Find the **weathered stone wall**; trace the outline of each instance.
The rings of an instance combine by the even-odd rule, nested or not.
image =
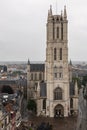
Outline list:
[[[77,126],[77,130],[87,130],[87,98],[86,97],[87,93],[86,88],[87,90],[87,85],[85,88],[81,88],[80,90],[79,97],[79,110],[78,119]]]

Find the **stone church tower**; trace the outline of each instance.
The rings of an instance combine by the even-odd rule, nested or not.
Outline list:
[[[68,24],[67,15],[66,11],[66,7],[64,7],[64,13],[60,12],[62,13],[59,15],[53,15],[52,12],[52,8],[50,5],[50,10],[48,11],[47,28],[47,36],[46,53],[45,71],[45,78],[47,85],[47,93],[46,110],[46,115],[51,117],[58,116],[63,116],[67,117],[70,111],[70,107],[69,88],[69,78],[68,61],[68,38],[67,40],[68,34],[68,28],[67,30]]]
[[[37,116],[41,116],[40,115],[44,116],[55,117],[59,117],[63,116],[66,117],[75,113],[77,113],[78,109],[78,91],[77,82],[75,83],[73,82],[72,77],[72,63],[68,64],[68,23],[67,16],[66,7],[64,7],[64,11],[59,15],[53,15],[52,12],[52,8],[50,5],[50,10],[48,11],[47,26],[46,25],[47,29],[46,54],[46,59],[45,63],[40,63],[34,62],[36,63],[30,62],[28,59],[27,70],[27,100],[31,99],[35,101],[37,108]]]

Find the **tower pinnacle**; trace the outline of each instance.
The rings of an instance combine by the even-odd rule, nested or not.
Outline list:
[[[61,9],[61,20],[63,20],[63,11]]]
[[[30,62],[28,58],[28,63],[26,64],[30,65]]]
[[[70,58],[70,63],[68,64],[72,65],[72,62]]]
[[[48,17],[51,16],[52,16],[52,5],[50,5],[50,9],[48,11]]]
[[[66,6],[64,6],[64,20],[68,19],[67,18]]]
[[[50,5],[50,13],[52,16],[52,5]]]

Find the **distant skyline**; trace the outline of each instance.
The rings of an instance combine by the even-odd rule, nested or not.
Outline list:
[[[87,26],[87,1],[85,0],[80,0],[82,1],[76,0],[71,0],[73,1],[65,0],[43,0],[45,1],[37,0],[1,0],[0,3],[0,61],[27,61],[29,57],[30,61],[45,61],[46,57],[45,51],[46,49],[46,27],[48,11],[48,10],[51,4],[52,5],[53,13],[54,14],[60,14],[63,9],[65,4],[67,9],[68,23],[68,40],[69,56],[69,60],[76,61],[87,61],[87,32],[86,34]]]

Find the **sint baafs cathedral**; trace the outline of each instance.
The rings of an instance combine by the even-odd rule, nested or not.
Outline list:
[[[62,116],[67,117],[72,114],[76,114],[78,110],[78,89],[77,82],[73,83],[72,80],[72,62],[68,63],[68,22],[67,15],[66,6],[64,6],[64,11],[59,14],[54,15],[52,11],[52,6],[50,6],[50,8],[48,11],[47,21],[46,28],[47,32],[46,43],[46,61],[45,59],[44,63],[31,63],[28,59],[27,70],[27,100],[31,99],[35,100],[37,107],[37,116],[41,116],[40,115],[48,117],[53,117]]]

